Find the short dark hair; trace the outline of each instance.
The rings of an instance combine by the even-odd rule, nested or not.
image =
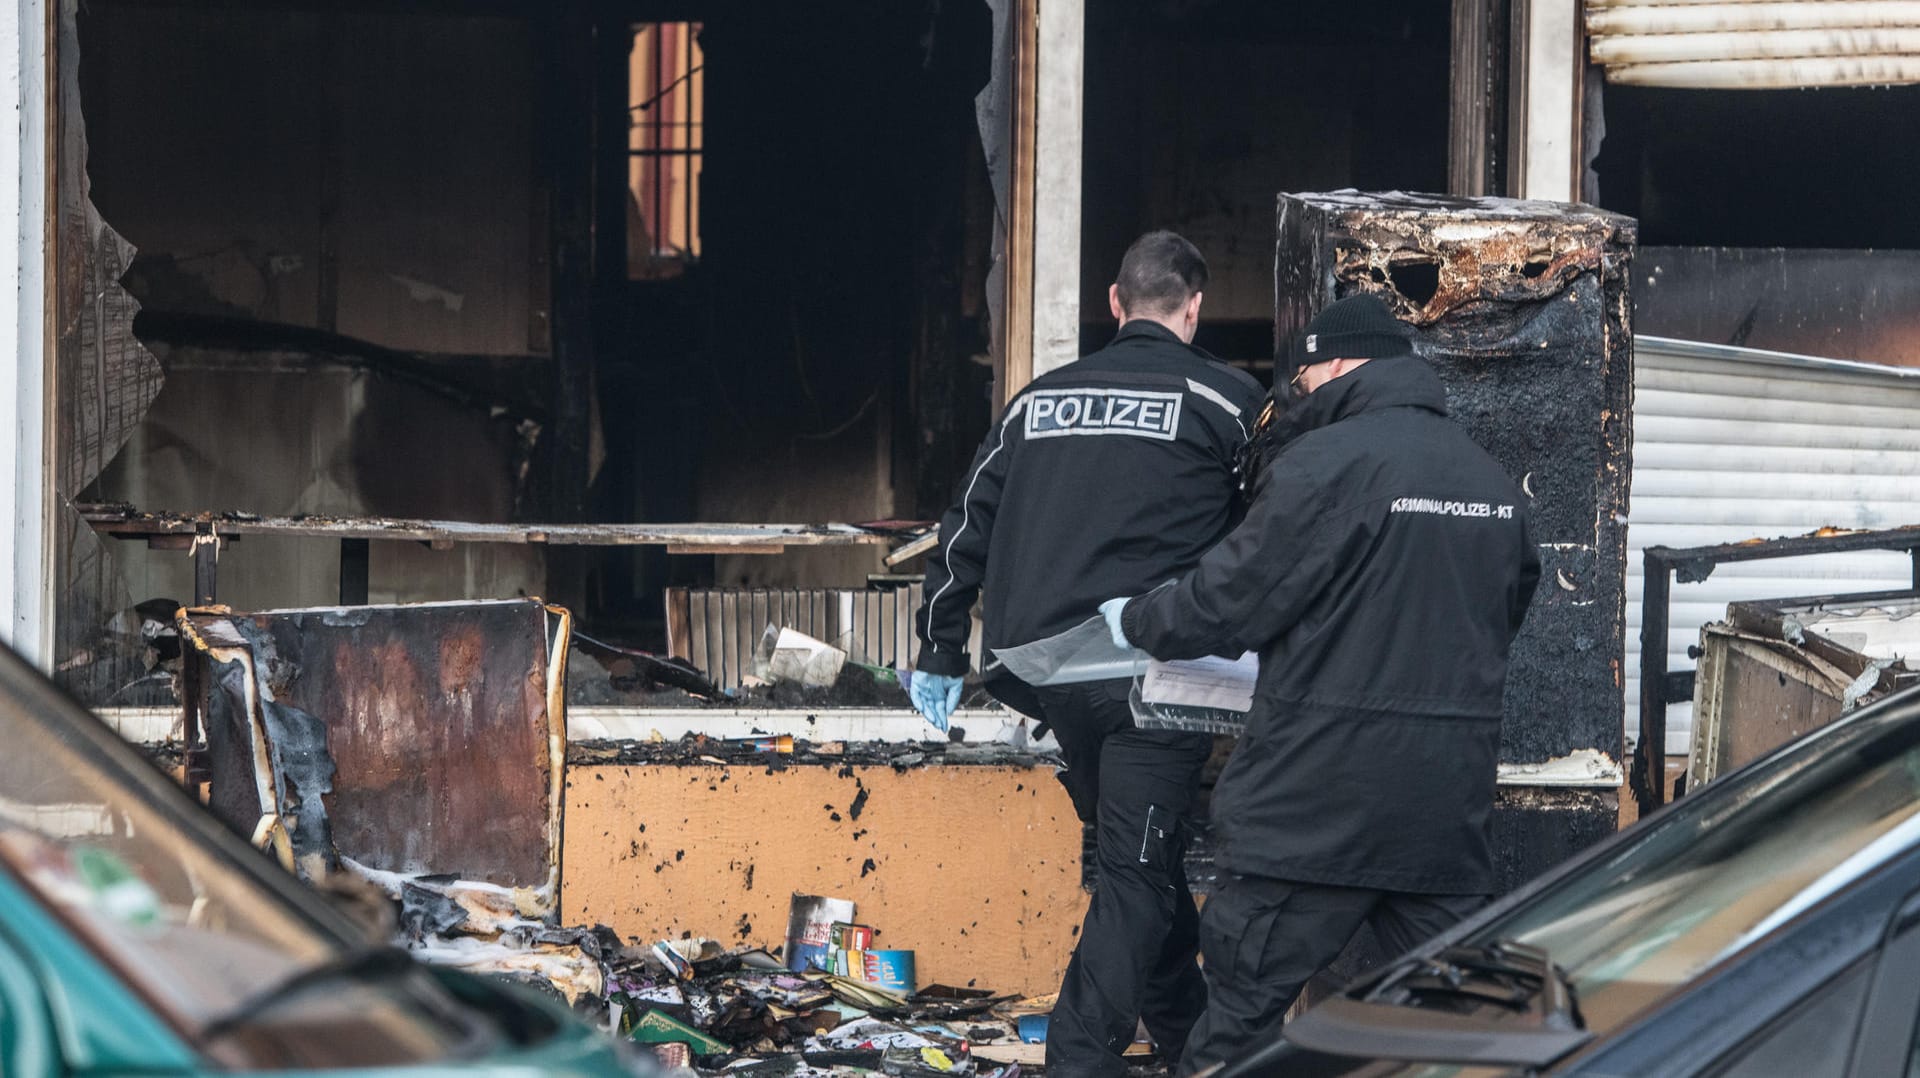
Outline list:
[[[1205,259],[1192,243],[1173,231],[1157,230],[1141,235],[1125,252],[1115,282],[1119,303],[1129,315],[1164,315],[1176,312],[1196,293],[1202,291],[1208,282],[1209,274]]]

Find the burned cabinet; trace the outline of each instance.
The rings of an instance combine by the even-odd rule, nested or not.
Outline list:
[[[179,626],[195,652],[197,696],[189,712],[206,732],[209,808],[231,827],[316,878],[338,867],[342,857],[385,874],[447,873],[501,887],[528,889],[533,906],[550,908],[556,894],[565,762],[565,662],[571,622],[566,611],[531,600],[507,600],[237,613],[220,607],[184,611]]]
[[[1920,670],[1906,658],[1920,652],[1920,592],[1904,592],[1742,602],[1729,604],[1725,619],[1702,628],[1686,789],[1691,789],[1740,767],[1805,734],[1832,723],[1846,713],[1920,681]]]
[[[1442,375],[1452,413],[1529,494],[1532,531],[1543,561],[1543,577],[1524,630],[1515,645],[1507,694],[1502,763],[1533,766],[1591,749],[1620,761],[1624,741],[1622,679],[1632,378],[1629,273],[1637,236],[1633,219],[1590,208],[1556,203],[1344,192],[1279,196],[1275,281],[1275,346],[1278,354],[1322,307],[1346,295],[1371,292],[1416,329],[1416,349]],[[1530,875],[1571,850],[1502,850],[1502,875]],[[1591,797],[1568,801],[1569,811],[1596,812]],[[1533,803],[1552,812],[1553,798]]]

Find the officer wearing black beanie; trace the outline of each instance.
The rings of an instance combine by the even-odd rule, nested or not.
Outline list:
[[[1100,607],[1119,636],[1163,660],[1260,652],[1259,680],[1247,728],[1215,788],[1211,811],[1224,887],[1205,906],[1201,930],[1209,1004],[1187,1043],[1182,1075],[1228,1060],[1272,1036],[1304,983],[1331,962],[1365,923],[1388,951],[1404,951],[1476,909],[1493,887],[1489,837],[1508,655],[1540,575],[1523,496],[1503,470],[1449,416],[1440,378],[1412,349],[1412,332],[1371,295],[1338,300],[1311,321],[1287,351],[1294,402],[1278,425],[1278,446],[1242,523],[1178,582]]]

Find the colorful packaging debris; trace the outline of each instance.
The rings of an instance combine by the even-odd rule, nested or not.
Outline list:
[[[833,924],[853,921],[855,904],[849,900],[797,894],[792,895],[785,951],[787,968],[798,973],[813,968],[828,968]]]
[[[562,996],[581,1014],[598,1018],[615,1034],[649,1046],[672,1078],[725,1072],[728,1078],[852,1078],[882,1074],[895,1078],[1019,1078],[1020,1065],[1035,1058],[1019,1036],[1021,1015],[1051,1009],[1050,1000],[1015,1001],[983,990],[937,985],[915,991],[913,951],[872,949],[881,931],[855,922],[853,902],[818,896],[793,896],[785,960],[753,947],[728,951],[712,939],[663,940],[650,946],[624,945],[605,928],[559,928],[534,915],[542,912],[528,894],[468,881],[377,872],[346,861],[347,866],[397,904],[402,941],[424,959],[515,980]]]

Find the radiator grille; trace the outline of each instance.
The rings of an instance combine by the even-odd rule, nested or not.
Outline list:
[[[670,653],[690,661],[722,688],[738,687],[753,670],[753,654],[769,624],[799,631],[847,651],[852,661],[894,668],[910,667],[918,653],[913,621],[924,591],[921,584],[884,589],[747,589],[737,588],[669,589],[666,601]]]

